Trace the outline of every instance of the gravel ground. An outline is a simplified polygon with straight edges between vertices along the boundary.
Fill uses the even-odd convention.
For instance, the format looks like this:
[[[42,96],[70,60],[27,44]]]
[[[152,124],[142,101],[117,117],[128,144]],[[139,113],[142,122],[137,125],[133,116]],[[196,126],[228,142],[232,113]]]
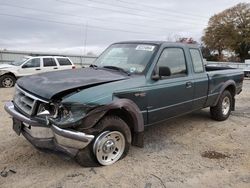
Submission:
[[[0,136],[1,140],[0,145],[0,187],[86,187],[139,187],[143,188],[176,187],[180,188],[193,187],[243,187],[250,188],[250,80],[244,80],[244,91],[236,98],[236,110],[228,120],[223,122],[217,122],[210,119],[208,108],[183,117],[178,118],[159,125],[148,127],[145,132],[145,148],[131,147],[128,156],[124,159],[111,166],[94,168],[85,168],[81,167],[72,160],[61,156],[41,152],[37,150],[23,138],[23,136],[18,137],[12,130],[11,120],[2,107],[6,101],[11,99],[13,94],[14,89],[0,89]]]

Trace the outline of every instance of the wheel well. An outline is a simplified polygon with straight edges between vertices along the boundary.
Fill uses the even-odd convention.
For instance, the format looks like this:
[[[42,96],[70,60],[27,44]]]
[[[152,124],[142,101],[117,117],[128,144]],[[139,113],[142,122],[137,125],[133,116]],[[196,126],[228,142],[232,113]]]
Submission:
[[[125,121],[128,126],[129,127],[131,131],[132,141],[132,145],[140,147],[143,147],[144,143],[144,131],[140,132],[138,132],[135,130],[137,125],[137,122],[135,122],[132,116],[127,110],[123,108],[118,108],[120,109],[114,109],[110,110],[105,114],[108,115],[115,115],[119,117],[124,121]]]
[[[16,74],[10,73],[12,72],[8,72],[0,76],[9,75],[13,76],[16,80],[17,79],[15,75]]]
[[[121,108],[122,109],[114,109],[110,110],[105,114],[108,115],[114,115],[120,117],[129,127],[131,131],[132,135],[133,135],[134,130],[134,126],[135,122],[134,122],[132,117],[125,109]]]
[[[228,86],[224,89],[227,90],[231,93],[232,97],[234,97],[236,93],[235,89],[236,91],[235,86],[231,85]]]

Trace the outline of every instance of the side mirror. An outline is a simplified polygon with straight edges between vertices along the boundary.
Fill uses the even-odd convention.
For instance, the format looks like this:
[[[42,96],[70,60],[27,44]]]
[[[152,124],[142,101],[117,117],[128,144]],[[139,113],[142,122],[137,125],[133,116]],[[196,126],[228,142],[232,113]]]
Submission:
[[[170,71],[169,67],[159,67],[159,73],[158,74],[154,74],[152,77],[152,79],[156,81],[160,79],[162,77],[170,76],[171,75],[171,71]]]
[[[170,76],[171,75],[171,71],[170,71],[169,67],[164,67],[166,66],[162,67],[159,67],[159,75],[160,77],[165,76],[163,77]]]

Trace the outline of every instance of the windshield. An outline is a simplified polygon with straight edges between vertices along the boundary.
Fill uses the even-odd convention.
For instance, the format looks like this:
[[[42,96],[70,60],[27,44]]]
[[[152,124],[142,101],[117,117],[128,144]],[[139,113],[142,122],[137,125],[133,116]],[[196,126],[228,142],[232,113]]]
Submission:
[[[98,67],[102,67],[115,66],[115,67],[120,68],[128,72],[129,73],[142,73],[149,62],[156,49],[156,45],[146,44],[138,44],[132,43],[130,44],[115,44],[111,46],[101,54],[94,64],[98,66]]]
[[[22,65],[28,58],[23,58],[21,61],[13,62],[10,63],[11,65],[18,66]]]

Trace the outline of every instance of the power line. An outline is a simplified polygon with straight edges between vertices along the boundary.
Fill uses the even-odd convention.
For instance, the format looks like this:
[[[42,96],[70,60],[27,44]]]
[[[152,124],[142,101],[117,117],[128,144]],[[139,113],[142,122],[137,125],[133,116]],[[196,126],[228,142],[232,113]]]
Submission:
[[[125,6],[127,7],[121,5],[108,2],[104,1],[100,2],[101,1],[91,0],[87,0],[85,1],[93,2],[99,4],[107,5],[110,6],[117,7],[130,10],[134,10],[142,12],[149,12],[159,15],[157,14],[161,14],[173,16],[174,13],[176,18],[177,15],[177,17],[181,17],[185,19],[187,19],[187,16],[191,16],[193,18],[191,19],[196,19],[200,20],[200,18],[197,18],[197,16],[189,15],[191,14],[182,13],[182,14],[174,12],[168,10],[168,12],[166,11],[160,11],[160,13],[158,9],[157,11],[152,10],[152,8],[153,7],[147,6],[151,8],[150,9],[145,11],[145,10],[140,9],[135,7],[131,8],[133,7],[129,7]],[[131,5],[129,2],[125,3],[125,1],[117,1],[120,2]],[[135,4],[134,1],[133,4]],[[203,16],[198,16],[200,17],[201,17]],[[141,3],[140,6],[142,5]],[[206,19],[207,21],[207,18]]]
[[[82,16],[66,13],[54,11],[43,10],[41,9],[34,8],[23,6],[15,5],[7,3],[1,3],[0,6],[5,6],[23,9],[28,10],[36,11],[44,13],[53,14],[53,15],[68,16],[78,18],[82,18]],[[140,24],[135,24],[122,21],[111,21],[113,22],[120,23],[118,24],[122,23],[135,26],[138,27],[149,28],[144,25]],[[109,22],[110,24],[110,21],[104,19],[91,17],[85,17],[85,18],[98,21],[105,22]],[[159,28],[166,29],[170,29],[166,27],[161,27]],[[156,30],[154,31],[158,31],[160,30]]]
[[[66,22],[51,20],[46,19],[34,18],[24,16],[14,15],[10,14],[0,13],[0,16],[5,16],[19,18],[29,20],[45,22],[52,23],[67,25],[73,26],[82,27],[82,24],[79,24]],[[156,33],[140,32],[127,30],[121,29],[116,29],[104,27],[97,26],[91,25],[88,24],[88,27],[95,29],[106,30],[110,31],[114,31],[130,33],[135,34],[152,35],[156,35]]]
[[[151,17],[144,15],[136,13],[133,13],[125,11],[110,9],[111,8],[100,7],[92,5],[88,5],[81,3],[69,1],[63,0],[56,0],[56,1],[68,4],[80,6],[87,6],[93,8],[109,11],[117,12],[121,14],[132,15],[141,17],[146,18],[150,20],[159,22],[159,19],[155,19]],[[105,4],[111,6],[117,7],[117,5],[111,4],[106,2],[102,2],[91,0],[86,0],[88,1],[101,4]],[[172,19],[167,19],[162,17],[161,20],[164,20],[174,22],[176,23],[177,21],[179,24],[180,20]],[[186,22],[182,21],[180,22],[182,23],[187,24],[197,24],[197,21],[196,23],[192,21],[188,20],[184,21]],[[129,7],[118,6],[121,8],[127,8]],[[136,10],[138,9],[134,9],[132,10]],[[131,7],[130,9],[132,9]],[[142,11],[141,9],[140,11]],[[161,21],[160,23],[162,23]]]
[[[202,17],[206,19],[208,19],[208,17],[201,15],[199,15],[187,12],[180,12],[175,10],[175,11],[168,9],[158,7],[146,5],[144,4],[133,2],[134,5],[137,5],[141,7],[144,7],[152,9],[160,10],[165,12],[166,11],[172,12],[173,14],[177,14],[188,15],[194,17]],[[130,5],[131,3],[127,1],[123,0],[115,0],[117,1],[125,4],[129,4]]]
[[[161,23],[163,23],[159,21],[160,19],[155,19],[151,17],[149,17],[145,15],[129,12],[126,11],[116,10],[108,8],[100,7],[93,5],[88,5],[80,3],[74,2],[63,0],[58,0],[56,1],[61,2],[67,4],[78,6],[86,7],[86,6],[91,8],[100,9],[102,10],[115,12],[122,14],[129,15],[137,16],[141,17],[146,18],[149,20],[151,20],[155,22]],[[188,24],[198,24],[194,22],[192,22],[192,21],[188,23],[186,20],[185,22],[183,21],[171,19],[161,18],[162,19],[160,20],[164,20],[177,23]]]

